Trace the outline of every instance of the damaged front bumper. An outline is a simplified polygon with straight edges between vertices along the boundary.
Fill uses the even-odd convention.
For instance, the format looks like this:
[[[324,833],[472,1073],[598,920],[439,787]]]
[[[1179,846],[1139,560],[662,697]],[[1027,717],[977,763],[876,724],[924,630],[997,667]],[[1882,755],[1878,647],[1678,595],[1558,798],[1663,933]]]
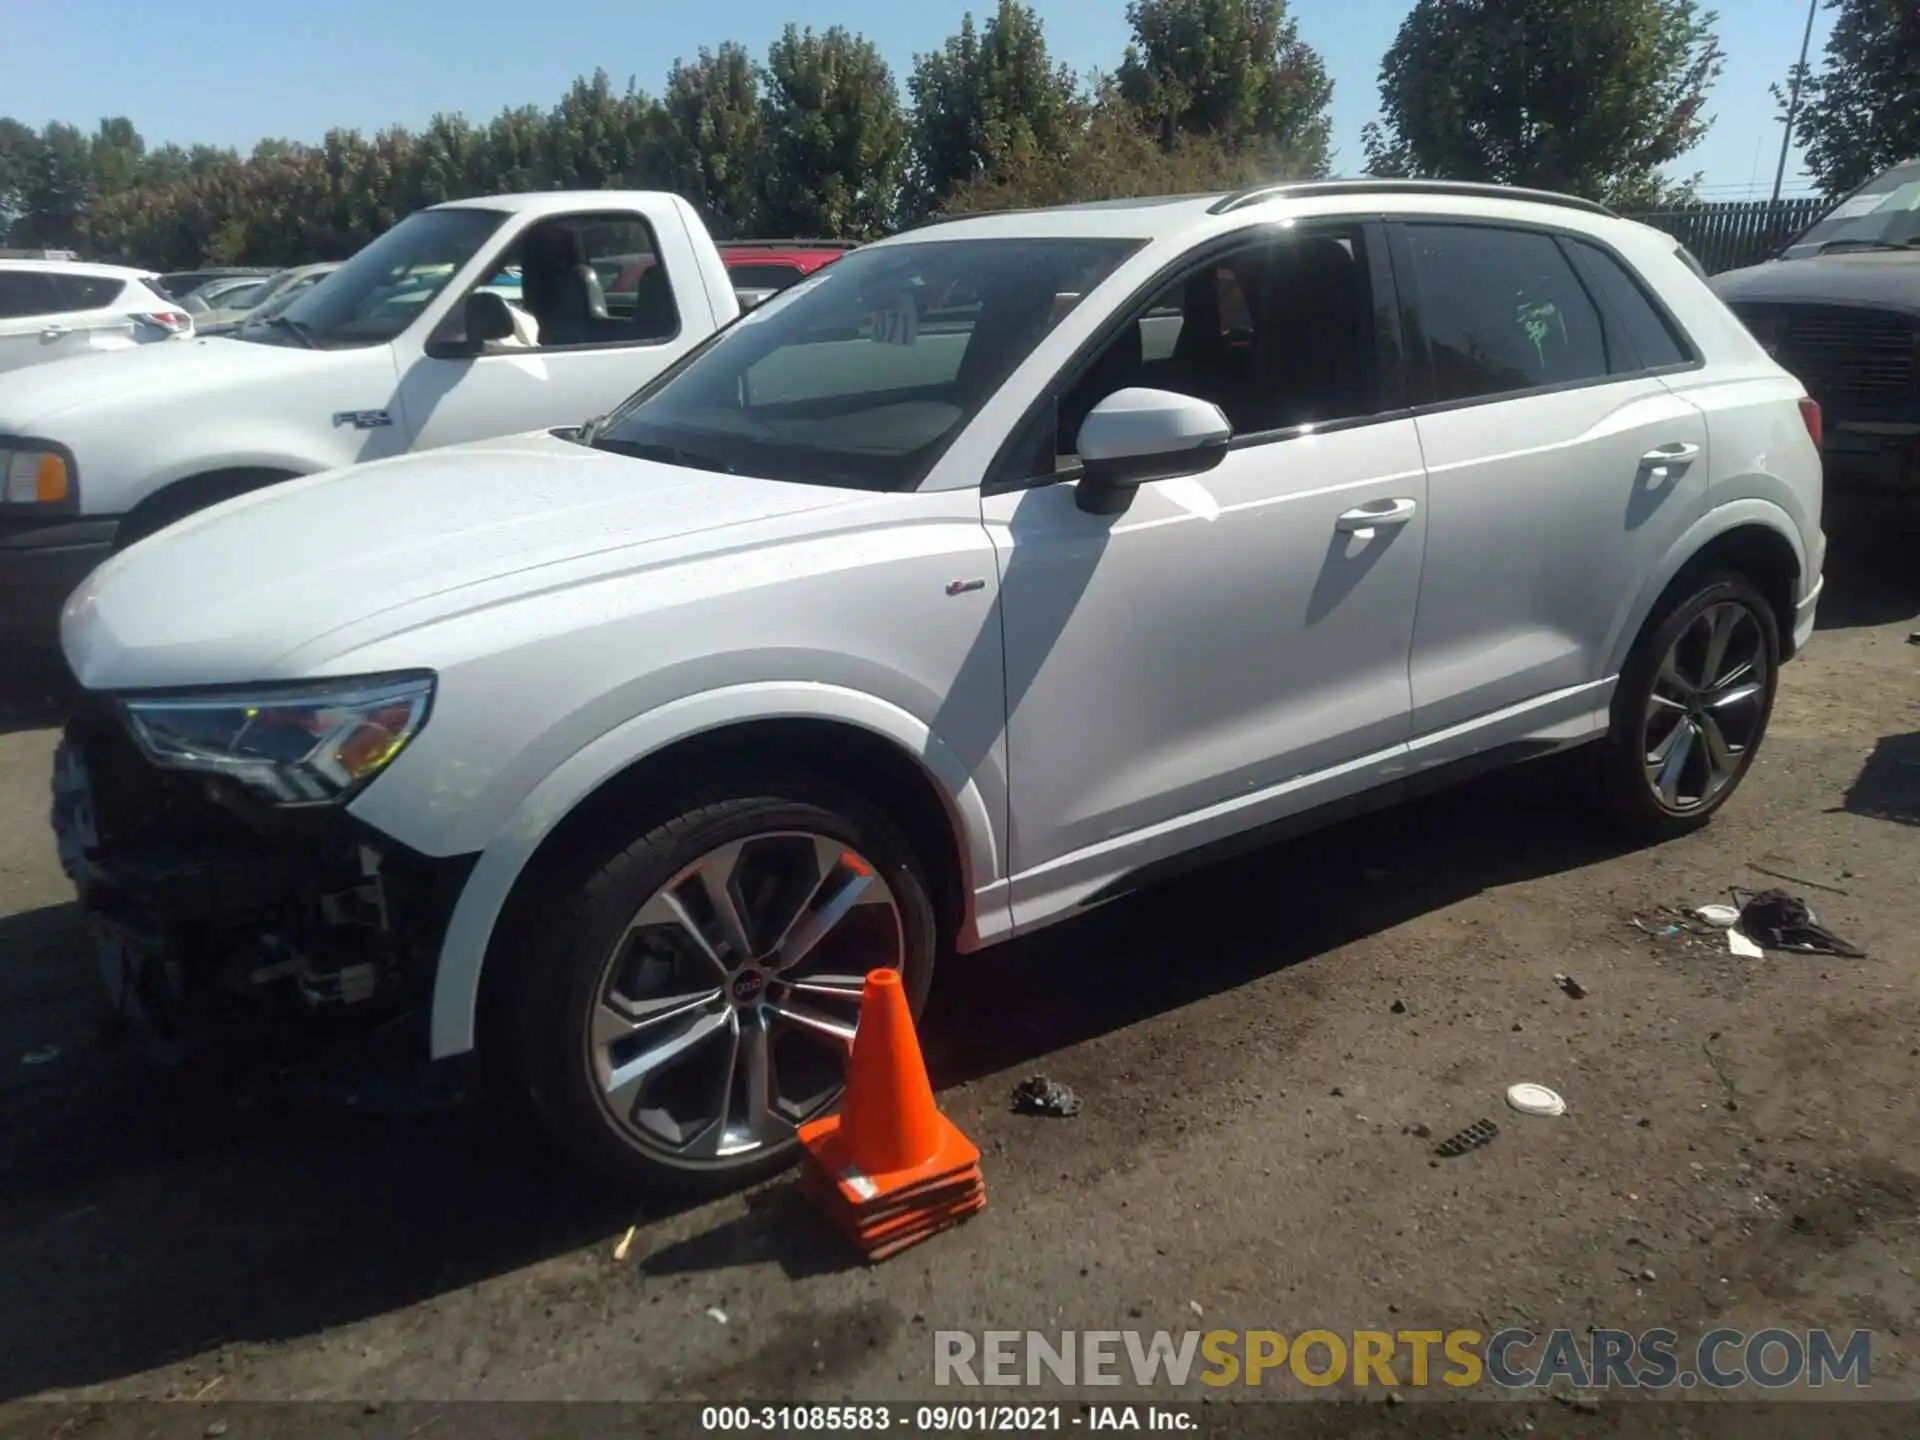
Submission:
[[[110,706],[89,700],[68,726],[53,767],[52,821],[62,864],[79,893],[117,1029],[137,1037],[163,1058],[175,1058],[236,1026],[256,1027],[264,1017],[284,1022],[390,1019],[427,1001],[448,916],[473,858],[428,859],[365,826],[335,805],[276,810],[217,777],[159,769],[142,753]]]

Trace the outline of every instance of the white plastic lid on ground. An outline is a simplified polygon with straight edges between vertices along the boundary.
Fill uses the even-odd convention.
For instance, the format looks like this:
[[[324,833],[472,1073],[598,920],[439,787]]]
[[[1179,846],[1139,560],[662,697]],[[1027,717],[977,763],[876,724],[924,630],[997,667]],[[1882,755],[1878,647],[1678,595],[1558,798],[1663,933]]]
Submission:
[[[1514,1109],[1523,1113],[1542,1116],[1559,1116],[1565,1114],[1567,1108],[1566,1103],[1556,1092],[1544,1086],[1529,1082],[1522,1082],[1511,1086],[1506,1093],[1508,1104]]]

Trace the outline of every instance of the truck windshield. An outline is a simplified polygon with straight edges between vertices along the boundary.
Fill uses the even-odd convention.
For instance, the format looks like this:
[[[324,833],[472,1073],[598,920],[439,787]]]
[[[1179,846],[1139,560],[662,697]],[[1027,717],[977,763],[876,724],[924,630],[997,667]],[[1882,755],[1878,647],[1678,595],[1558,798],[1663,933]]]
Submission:
[[[910,490],[920,483],[954,437],[1069,310],[1139,245],[1128,239],[1008,238],[909,242],[856,251],[752,310],[595,426],[590,443],[601,448],[669,463],[774,479],[878,490]]]
[[[1863,185],[1792,242],[1782,253],[1783,258],[1798,258],[1854,248],[1907,248],[1920,239],[1920,161],[1890,167]]]
[[[326,349],[383,344],[393,339],[421,313],[424,306],[503,224],[505,212],[476,208],[417,211],[352,256],[321,283],[299,288],[288,303],[240,331],[237,338]]]

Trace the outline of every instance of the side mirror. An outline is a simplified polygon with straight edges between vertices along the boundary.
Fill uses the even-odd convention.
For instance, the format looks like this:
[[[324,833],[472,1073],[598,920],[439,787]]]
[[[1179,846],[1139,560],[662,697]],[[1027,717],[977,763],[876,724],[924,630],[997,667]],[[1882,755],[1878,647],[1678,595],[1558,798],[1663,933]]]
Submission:
[[[1125,512],[1140,483],[1203,472],[1220,463],[1232,437],[1232,426],[1217,404],[1174,392],[1134,387],[1114,392],[1094,407],[1080,425],[1076,444],[1084,473],[1076,488],[1076,503],[1086,513],[1107,515]]]
[[[493,291],[479,290],[468,296],[465,305],[465,327],[468,343],[476,348],[487,342],[511,338],[514,334],[513,320],[506,301]]]

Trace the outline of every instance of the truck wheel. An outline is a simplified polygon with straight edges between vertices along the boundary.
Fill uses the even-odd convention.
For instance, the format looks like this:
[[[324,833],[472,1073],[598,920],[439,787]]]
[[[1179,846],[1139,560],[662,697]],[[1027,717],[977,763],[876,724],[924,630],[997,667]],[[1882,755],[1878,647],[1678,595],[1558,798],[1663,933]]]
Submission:
[[[729,1189],[784,1167],[795,1156],[797,1125],[830,1110],[840,1098],[865,972],[875,968],[899,969],[916,1014],[930,984],[937,940],[934,913],[919,859],[893,822],[863,799],[818,776],[785,767],[690,792],[655,811],[639,837],[597,835],[573,847],[522,911],[509,939],[516,1065],[538,1117],[580,1160],[626,1187],[698,1193]]]
[[[1764,736],[1776,692],[1780,645],[1776,616],[1761,592],[1743,576],[1723,571],[1700,576],[1648,622],[1624,668],[1613,702],[1611,728],[1600,755],[1599,776],[1603,797],[1614,816],[1635,836],[1656,842],[1701,828],[1733,794],[1750,768]]]

